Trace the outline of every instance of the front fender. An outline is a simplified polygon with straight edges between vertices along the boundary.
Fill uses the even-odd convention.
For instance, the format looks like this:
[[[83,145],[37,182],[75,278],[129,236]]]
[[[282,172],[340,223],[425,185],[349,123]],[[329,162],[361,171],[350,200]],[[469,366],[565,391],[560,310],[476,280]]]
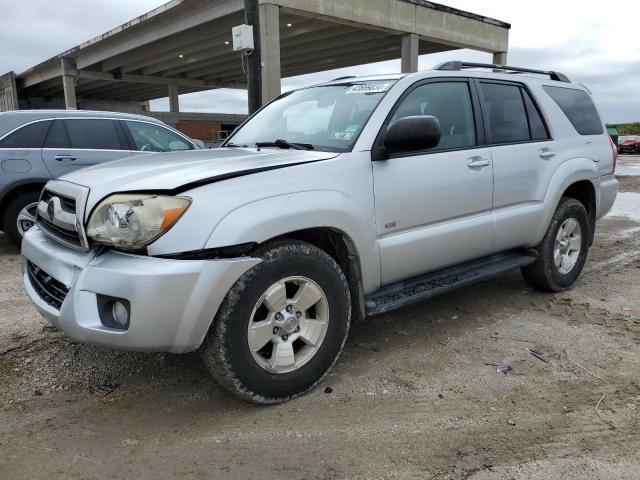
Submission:
[[[597,184],[598,172],[596,163],[592,160],[587,158],[577,157],[563,162],[556,170],[550,180],[544,199],[544,210],[542,219],[537,232],[535,244],[538,244],[544,236],[560,201],[564,193],[568,187],[577,182],[586,180],[591,182],[596,193],[596,207],[600,201],[600,193]]]
[[[349,196],[339,191],[321,190],[285,194],[257,200],[241,206],[225,215],[217,224],[206,243],[205,248],[214,248],[251,242],[261,243],[276,237],[300,230],[323,227],[336,229],[349,236],[353,243],[360,258],[364,292],[370,292],[379,286],[380,278],[379,254],[372,212],[368,214]]]

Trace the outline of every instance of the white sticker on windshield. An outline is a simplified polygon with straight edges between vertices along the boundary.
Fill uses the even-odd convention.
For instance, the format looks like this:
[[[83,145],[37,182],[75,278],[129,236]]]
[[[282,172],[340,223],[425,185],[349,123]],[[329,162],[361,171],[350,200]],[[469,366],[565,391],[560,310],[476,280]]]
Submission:
[[[365,83],[352,85],[351,87],[346,90],[345,94],[359,94],[378,93],[385,92],[389,87],[392,83],[372,82],[370,83]]]

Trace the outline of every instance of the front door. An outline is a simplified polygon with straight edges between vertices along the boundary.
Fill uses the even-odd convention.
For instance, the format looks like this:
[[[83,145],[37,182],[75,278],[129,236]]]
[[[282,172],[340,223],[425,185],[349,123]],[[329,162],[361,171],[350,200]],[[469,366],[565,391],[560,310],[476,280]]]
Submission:
[[[115,121],[110,119],[57,119],[49,131],[42,152],[42,158],[51,174],[55,178],[77,169],[103,162],[131,156],[123,134]]]
[[[477,126],[480,114],[477,99],[472,95],[471,84],[465,79],[436,79],[417,84],[402,97],[383,128],[387,128],[400,118],[416,115],[432,115],[439,119],[442,136],[438,146],[425,151],[394,154],[387,160],[373,162],[376,223],[380,249],[382,283],[387,284],[492,253],[494,230],[491,212],[493,183],[492,161],[489,148],[480,146],[482,135]]]

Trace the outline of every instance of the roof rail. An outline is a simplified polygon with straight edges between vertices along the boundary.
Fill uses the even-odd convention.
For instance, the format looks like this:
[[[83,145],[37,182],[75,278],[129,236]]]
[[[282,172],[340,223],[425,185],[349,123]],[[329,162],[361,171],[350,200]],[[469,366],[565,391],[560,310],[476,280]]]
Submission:
[[[532,69],[502,65],[456,61],[450,61],[441,63],[435,66],[432,70],[451,71],[459,71],[466,68],[487,68],[505,71],[509,73],[532,73],[536,74],[547,75],[553,80],[571,83],[571,80],[565,75],[559,72],[553,71],[547,71]]]

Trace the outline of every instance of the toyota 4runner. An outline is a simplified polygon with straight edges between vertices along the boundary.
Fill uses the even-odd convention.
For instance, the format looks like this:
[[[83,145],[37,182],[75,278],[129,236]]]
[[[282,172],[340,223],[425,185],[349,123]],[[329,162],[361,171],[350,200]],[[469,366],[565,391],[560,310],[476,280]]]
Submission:
[[[357,78],[349,77],[283,94],[249,118],[218,150],[159,154],[112,162],[71,173],[48,183],[39,198],[36,226],[26,233],[21,249],[25,288],[40,313],[76,340],[120,349],[179,352],[199,350],[208,369],[221,384],[244,399],[264,403],[282,402],[310,390],[332,368],[345,344],[351,321],[393,309],[510,269],[520,268],[526,281],[535,288],[555,292],[574,284],[584,265],[597,220],[609,212],[619,187],[614,175],[616,153],[588,91],[561,74],[501,66],[449,62],[424,73]]]

